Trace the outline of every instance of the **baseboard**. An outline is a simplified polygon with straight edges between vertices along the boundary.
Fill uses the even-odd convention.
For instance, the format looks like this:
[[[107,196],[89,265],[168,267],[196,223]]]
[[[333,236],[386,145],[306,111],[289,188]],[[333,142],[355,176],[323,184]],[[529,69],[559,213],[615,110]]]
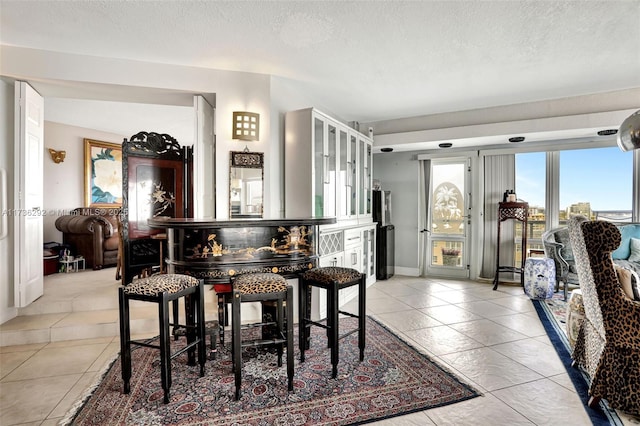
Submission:
[[[399,275],[417,277],[419,276],[419,269],[417,268],[411,268],[401,267],[395,266],[395,275]]]

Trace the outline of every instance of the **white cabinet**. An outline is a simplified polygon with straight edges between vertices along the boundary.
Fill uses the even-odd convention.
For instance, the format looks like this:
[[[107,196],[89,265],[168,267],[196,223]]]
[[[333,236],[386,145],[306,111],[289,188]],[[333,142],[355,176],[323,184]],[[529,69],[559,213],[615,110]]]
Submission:
[[[319,266],[342,266],[352,268],[366,274],[368,284],[373,284],[376,280],[375,267],[375,235],[376,229],[375,224],[370,224],[338,229],[321,229],[319,239]]]
[[[335,217],[340,221],[350,221],[354,223],[371,223],[372,197],[371,193],[372,173],[372,143],[371,139],[340,122],[312,108],[285,113],[285,159],[284,164],[285,186],[285,217]]]
[[[373,284],[376,280],[375,267],[375,225],[372,221],[372,145],[371,139],[342,123],[312,108],[285,113],[285,152],[284,165],[285,187],[285,217],[336,217],[338,223],[319,227],[319,266],[341,266],[355,269],[367,275],[367,285]],[[312,289],[312,318],[322,318],[327,314],[324,290]],[[357,295],[357,286],[340,290],[340,303],[344,304]]]
[[[345,240],[344,245],[345,245],[344,258],[345,266],[357,270],[362,273],[363,269],[362,255],[363,253],[363,229],[359,228],[346,229],[344,233]]]
[[[376,227],[374,226],[364,227],[363,232],[363,272],[367,274],[367,279],[368,283],[372,283],[376,281],[376,255],[375,251],[376,231]]]
[[[358,217],[368,218],[372,217],[372,143],[370,139],[358,133],[357,140],[357,181],[358,187],[357,191],[358,197]]]

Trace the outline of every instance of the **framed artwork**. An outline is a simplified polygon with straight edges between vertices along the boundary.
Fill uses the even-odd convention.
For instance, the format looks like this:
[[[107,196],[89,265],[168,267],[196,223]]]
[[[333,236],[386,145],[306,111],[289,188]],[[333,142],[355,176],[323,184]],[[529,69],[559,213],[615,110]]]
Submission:
[[[85,205],[88,207],[108,207],[121,206],[122,202],[122,150],[121,145],[84,138],[85,167]]]

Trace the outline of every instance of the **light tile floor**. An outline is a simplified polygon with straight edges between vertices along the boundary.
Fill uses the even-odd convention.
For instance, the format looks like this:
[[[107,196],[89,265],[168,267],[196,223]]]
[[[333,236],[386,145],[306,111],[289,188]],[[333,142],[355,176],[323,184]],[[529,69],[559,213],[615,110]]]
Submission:
[[[386,425],[589,425],[590,420],[542,326],[532,304],[519,287],[503,285],[493,292],[490,284],[468,281],[395,276],[390,280],[378,282],[367,290],[367,311],[412,344],[421,349],[483,393],[481,397],[376,423]],[[40,344],[0,347],[0,424],[6,426],[19,424],[32,425],[52,425],[57,423],[90,385],[98,378],[100,373],[119,350],[118,336]],[[45,280],[46,297],[54,298],[55,288],[48,288]],[[633,420],[626,419],[624,424],[640,424]],[[107,276],[103,271],[95,273],[97,277]],[[87,291],[86,285],[74,297]],[[356,306],[351,301],[346,309]]]

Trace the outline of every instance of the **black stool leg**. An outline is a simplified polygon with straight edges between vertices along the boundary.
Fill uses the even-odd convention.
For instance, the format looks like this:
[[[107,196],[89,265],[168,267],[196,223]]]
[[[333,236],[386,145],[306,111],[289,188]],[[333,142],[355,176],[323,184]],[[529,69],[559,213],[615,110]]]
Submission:
[[[239,400],[241,396],[242,366],[242,352],[241,329],[241,318],[240,314],[241,296],[239,292],[234,291],[232,295],[233,300],[232,303],[232,329],[233,361],[233,366],[235,373],[235,399]]]
[[[276,325],[278,333],[278,336],[282,336],[284,333],[284,325],[283,304],[283,300],[282,296],[279,296],[276,302]],[[278,367],[282,367],[282,358],[284,346],[284,343],[280,343],[277,348],[278,362]]]
[[[190,345],[195,342],[198,332],[195,328],[195,320],[196,298],[194,294],[189,294],[184,297],[185,312],[186,334],[187,345]],[[187,351],[188,358],[187,365],[192,366],[196,366],[195,353],[195,347],[190,347]]]
[[[293,323],[293,287],[288,286],[286,294],[286,320],[287,354],[287,366],[288,388],[289,391],[293,391],[294,362]]]
[[[303,362],[305,361],[305,350],[307,346],[306,327],[307,310],[306,303],[307,286],[306,281],[301,278],[299,280],[299,293],[298,298],[299,306],[299,339],[300,361]]]
[[[333,292],[331,289],[326,289],[327,318],[326,323],[327,327],[325,331],[327,339],[327,347],[331,349],[333,344],[332,331],[332,313],[337,309],[337,305],[334,307]]]
[[[167,293],[162,293],[159,297],[160,299],[158,305],[159,305],[160,343],[161,369],[161,375],[162,387],[164,391],[164,397],[163,401],[166,405],[169,401],[169,391],[171,384],[171,366],[170,351],[169,328],[169,310]]]
[[[173,320],[174,326],[173,330],[174,340],[178,340],[179,337],[176,331],[177,326],[176,326],[179,322],[179,300],[177,299],[172,301]]]
[[[360,353],[360,361],[364,361],[364,357],[366,328],[366,276],[363,274],[360,280],[359,287],[359,328],[358,341]]]
[[[224,346],[224,332],[225,322],[227,317],[226,310],[226,298],[224,294],[217,294],[218,312],[218,326],[219,330],[218,331],[219,339],[221,346]]]
[[[331,310],[328,312],[327,319],[331,335],[330,340],[332,371],[332,378],[337,378],[337,368],[339,356],[339,329],[338,325],[339,321],[338,302],[338,286],[335,282],[327,291],[330,295],[331,303]]]
[[[123,392],[126,394],[130,393],[131,363],[130,326],[129,301],[124,292],[123,288],[119,288],[119,301],[120,323],[120,343],[121,361],[122,377],[124,384]]]
[[[196,295],[197,301],[197,332],[199,340],[198,349],[198,358],[200,366],[200,377],[204,376],[206,357],[205,323],[204,306],[204,290],[203,281],[201,281],[198,286]],[[212,345],[215,345],[215,337],[212,335]]]

